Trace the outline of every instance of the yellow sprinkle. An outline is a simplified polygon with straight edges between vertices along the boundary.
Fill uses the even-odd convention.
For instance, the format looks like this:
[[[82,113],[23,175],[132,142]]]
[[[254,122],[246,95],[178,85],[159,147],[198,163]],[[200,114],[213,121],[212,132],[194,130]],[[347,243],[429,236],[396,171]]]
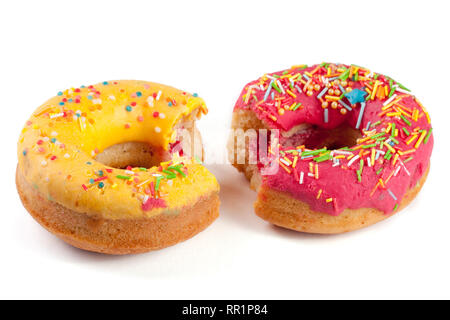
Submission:
[[[327,198],[326,201],[328,203],[332,201],[334,199],[332,198]]]
[[[389,117],[398,116],[402,114],[399,112],[392,112],[385,114]]]
[[[117,183],[114,183],[111,187],[112,189],[113,187],[113,189],[117,187]]]
[[[425,131],[422,131],[422,133],[416,143],[415,146],[416,150],[418,148],[425,137],[427,133],[427,130],[423,130]]]
[[[319,179],[319,175],[318,166],[319,165],[315,164],[315,179]]]
[[[293,162],[292,167],[295,168],[298,160],[298,156],[295,156]]]
[[[394,166],[399,157],[399,154],[395,154],[394,158],[393,159],[393,164]]]
[[[372,148],[371,155],[371,165],[374,166],[375,156],[375,148]]]
[[[291,96],[294,98],[298,97],[293,93],[293,92],[288,89],[285,91]]]
[[[396,152],[394,148],[386,142],[382,143],[393,153],[395,153]]]
[[[376,92],[377,92],[378,86],[380,82],[377,79],[374,86],[374,87],[372,91],[371,98],[371,100],[374,100]]]
[[[322,193],[322,189],[320,189],[316,197],[316,199],[319,199]]]
[[[414,135],[408,140],[407,140],[406,144],[408,145],[412,143],[416,138],[417,140],[418,135]]]

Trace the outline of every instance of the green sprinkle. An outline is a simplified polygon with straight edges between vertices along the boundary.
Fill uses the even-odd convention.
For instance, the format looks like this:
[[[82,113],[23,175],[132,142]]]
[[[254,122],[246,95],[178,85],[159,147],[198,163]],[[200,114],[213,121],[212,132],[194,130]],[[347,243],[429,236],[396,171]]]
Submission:
[[[410,92],[412,91],[401,84],[402,83],[396,82],[397,84],[400,88],[409,92]]]
[[[322,152],[327,151],[327,149],[325,148],[321,149],[308,151],[304,151],[301,155],[303,157],[305,156],[316,155]]]
[[[371,136],[370,139],[377,139],[379,137],[384,135],[386,133],[383,132],[381,133],[379,133]]]
[[[398,207],[398,203],[397,205],[396,203],[393,209],[393,211],[396,211]]]
[[[327,154],[326,154],[322,156],[318,157],[313,160],[316,162],[321,162],[326,161],[330,159],[332,157],[330,153],[329,153]]]
[[[361,172],[360,171],[356,171],[357,177],[359,182],[361,182]]]
[[[350,70],[350,68],[347,68],[349,69],[345,69],[347,70],[343,72],[338,78],[342,80],[347,80],[349,76]]]
[[[158,190],[160,185],[160,181],[166,177],[162,176],[158,176],[156,179],[155,187],[155,191],[156,191]]]
[[[399,141],[395,138],[392,136],[390,138],[395,144],[399,144]]]
[[[374,144],[366,145],[362,146],[363,149],[368,149],[369,148],[376,147],[376,143],[372,143]]]
[[[394,136],[396,127],[395,123],[392,123],[391,136],[392,138]]]
[[[389,160],[391,156],[391,150],[388,150],[385,155],[384,158],[385,159]]]
[[[380,168],[380,169],[376,171],[376,174],[379,175],[383,169],[384,168]]]
[[[412,156],[403,161],[403,163],[406,163],[412,160],[414,158]]]
[[[408,137],[410,134],[410,133],[404,126],[402,129],[405,133]]]
[[[382,121],[378,121],[376,122],[372,124],[371,123],[371,127],[374,127],[380,124],[381,122]]]
[[[147,171],[147,168],[141,167],[138,169],[141,171]]]
[[[116,175],[116,178],[123,179],[123,180],[127,180],[131,179],[131,176],[120,175]]]
[[[395,88],[391,86],[391,89],[389,94],[388,97],[389,99],[395,92]]]
[[[292,110],[293,111],[297,110],[301,105],[301,103],[297,103]]]
[[[170,170],[174,170],[177,171],[177,172],[184,177],[186,177],[186,175],[181,169],[182,165],[180,164],[181,165],[174,166],[170,166],[166,169]]]
[[[425,138],[423,142],[423,144],[426,144],[428,141],[431,135],[433,128],[431,128]]]
[[[202,164],[202,161],[197,157],[199,156],[194,156],[194,158],[198,164]]]
[[[359,170],[361,173],[362,174],[364,164],[364,160],[362,159],[360,159],[360,169]]]
[[[161,171],[167,174],[166,178],[168,179],[172,179],[176,178],[176,174],[171,171],[165,169]]]
[[[411,126],[411,122],[402,115],[400,115],[400,116],[405,123],[409,126]]]
[[[280,89],[277,85],[275,81],[273,81],[272,84],[272,86],[277,92],[282,93]]]

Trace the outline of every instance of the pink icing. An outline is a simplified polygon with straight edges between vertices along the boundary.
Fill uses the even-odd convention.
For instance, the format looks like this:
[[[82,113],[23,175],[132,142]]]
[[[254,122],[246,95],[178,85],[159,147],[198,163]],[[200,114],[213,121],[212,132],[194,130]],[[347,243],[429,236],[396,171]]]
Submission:
[[[295,168],[288,166],[289,173],[281,167],[276,174],[263,176],[263,186],[290,193],[294,197],[309,204],[312,210],[323,212],[333,215],[339,215],[344,209],[373,208],[389,213],[396,209],[408,189],[416,185],[427,169],[433,146],[433,135],[429,133],[415,149],[415,144],[424,129],[428,134],[431,128],[428,115],[420,103],[411,94],[402,98],[399,103],[407,110],[418,110],[419,114],[417,121],[407,117],[405,118],[411,123],[410,127],[401,117],[394,115],[388,116],[386,112],[380,115],[384,103],[389,97],[368,99],[359,129],[364,137],[372,135],[364,131],[367,128],[377,134],[393,123],[398,130],[398,134],[394,139],[399,142],[392,146],[398,155],[396,159],[385,159],[381,152],[374,164],[369,166],[366,159],[372,154],[363,156],[364,163],[360,182],[355,172],[361,167],[360,158],[353,162],[349,159],[339,159],[339,166],[332,159],[317,163],[311,158],[302,160],[299,155]],[[252,110],[269,128],[287,131],[299,124],[306,123],[316,125],[322,128],[333,129],[345,123],[352,127],[356,126],[361,107],[361,103],[355,103],[354,109],[343,115],[336,109],[328,108],[328,122],[325,122],[324,110],[321,102],[317,97],[324,87],[309,96],[304,92],[300,93],[287,79],[278,80],[285,90],[289,88],[296,96],[275,92],[275,98],[283,98],[281,107],[300,102],[303,107],[294,111],[286,110],[281,116],[271,97],[266,95],[269,79],[262,78],[251,82],[245,86],[235,106],[235,110],[240,109]],[[304,69],[291,69],[286,71],[293,74],[317,71],[315,74],[326,74],[326,68],[315,65]],[[378,75],[377,80],[390,88],[397,83],[382,75]],[[308,176],[311,162],[318,167],[319,178]],[[352,89],[364,89],[364,81],[353,81],[349,80]],[[407,144],[412,135],[408,136],[403,130],[404,126],[410,133],[417,132],[418,138]],[[373,148],[365,149],[361,148],[351,151],[354,157]],[[395,93],[399,97],[406,94],[404,90],[396,89]],[[251,93],[252,98],[245,100],[250,86],[254,86]],[[377,145],[374,149],[387,152],[387,147]],[[280,148],[283,152],[294,148],[281,145]],[[299,184],[299,177],[302,171],[304,175],[303,184]],[[342,98],[343,103],[352,106],[347,98]],[[399,153],[414,149],[415,151],[403,155]],[[285,70],[268,75],[282,75]],[[360,74],[368,73],[367,69],[360,69]],[[304,89],[302,83],[298,82],[299,89]],[[345,65],[339,65],[340,68],[350,68]],[[391,134],[385,134],[387,142]],[[384,186],[379,183],[380,179],[385,182]],[[368,126],[379,121],[380,123],[374,126]],[[288,159],[293,160],[292,156],[288,154]],[[361,145],[370,144],[362,141]],[[397,112],[391,108],[389,112]],[[263,102],[264,96],[269,97]]]

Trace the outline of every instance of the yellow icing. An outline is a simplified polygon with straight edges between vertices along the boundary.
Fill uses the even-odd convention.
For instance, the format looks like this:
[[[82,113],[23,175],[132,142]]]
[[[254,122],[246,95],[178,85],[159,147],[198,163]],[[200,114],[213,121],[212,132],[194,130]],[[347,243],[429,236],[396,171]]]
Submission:
[[[151,183],[156,184],[155,174],[167,175],[154,167],[144,171],[135,168],[132,173],[125,170],[108,167],[94,160],[96,155],[111,145],[131,141],[140,141],[168,149],[169,143],[174,142],[173,128],[180,119],[188,116],[195,110],[200,110],[199,114],[207,112],[204,101],[200,98],[168,86],[144,81],[126,80],[122,81],[110,81],[87,87],[67,90],[50,99],[35,111],[23,129],[18,144],[19,168],[27,181],[33,185],[40,194],[73,210],[112,219],[147,216],[151,216],[165,212],[174,212],[202,196],[218,190],[218,184],[214,176],[204,167],[191,159],[178,159],[175,164],[182,162],[182,167],[187,173],[186,177],[172,169],[177,178],[160,180],[158,192],[153,197],[163,198],[168,208],[157,208],[147,211],[142,210],[142,202],[153,195],[149,191]],[[116,176],[132,176],[128,181]],[[91,183],[102,176],[108,178]],[[161,164],[164,168],[172,164]]]

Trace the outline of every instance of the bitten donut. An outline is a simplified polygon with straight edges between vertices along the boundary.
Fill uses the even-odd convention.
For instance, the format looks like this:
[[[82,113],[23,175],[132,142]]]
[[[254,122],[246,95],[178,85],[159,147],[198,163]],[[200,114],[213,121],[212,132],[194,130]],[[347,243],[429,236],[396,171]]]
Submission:
[[[279,133],[279,139],[271,143],[268,152],[276,161],[249,163],[249,152],[255,142],[237,143],[236,134],[231,136],[229,147],[231,160],[238,169],[244,173],[258,193],[255,209],[257,215],[275,225],[303,232],[316,233],[341,233],[361,228],[378,222],[396,213],[410,202],[420,190],[427,176],[433,144],[432,128],[429,115],[417,98],[404,86],[391,78],[355,65],[324,63],[312,66],[300,65],[283,71],[266,74],[245,86],[234,108],[232,123],[232,129],[266,129]],[[264,175],[262,169],[276,164],[278,169]],[[245,153],[245,163],[237,163],[237,156]]]
[[[21,199],[25,207],[38,222],[49,231],[73,246],[87,250],[111,254],[139,253],[166,247],[187,239],[204,229],[217,218],[219,203],[218,193],[219,187],[215,177],[199,162],[202,155],[201,143],[193,122],[207,111],[204,101],[195,94],[192,95],[174,88],[151,82],[126,80],[122,81],[107,81],[94,85],[71,89],[60,92],[37,109],[23,128],[18,144],[18,164],[16,174],[16,184]]]

